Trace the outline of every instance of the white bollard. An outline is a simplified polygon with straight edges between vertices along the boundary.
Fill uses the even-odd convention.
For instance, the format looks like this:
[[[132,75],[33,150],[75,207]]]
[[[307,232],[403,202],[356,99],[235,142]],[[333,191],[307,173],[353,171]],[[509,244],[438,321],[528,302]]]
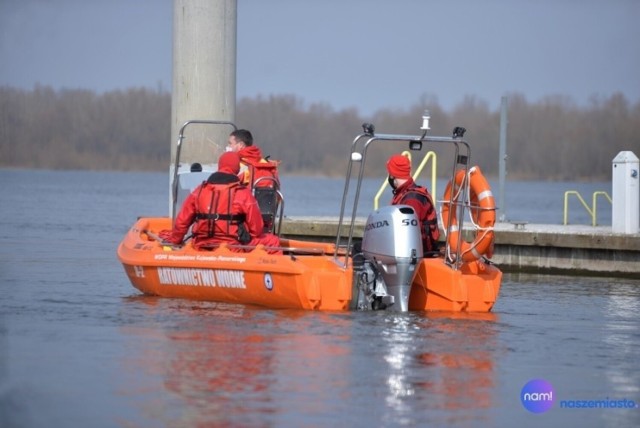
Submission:
[[[632,234],[639,233],[640,229],[640,165],[638,157],[632,151],[622,151],[612,160],[612,231],[616,233]]]

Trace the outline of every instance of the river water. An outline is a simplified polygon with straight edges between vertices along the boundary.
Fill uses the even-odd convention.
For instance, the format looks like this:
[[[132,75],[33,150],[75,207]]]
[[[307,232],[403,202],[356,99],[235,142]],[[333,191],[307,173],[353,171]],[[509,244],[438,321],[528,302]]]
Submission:
[[[165,215],[169,207],[167,174],[0,170],[0,427],[171,427],[238,426],[242,427],[409,426],[527,426],[635,427],[640,425],[640,408],[567,408],[581,402],[640,403],[640,280],[627,279],[505,274],[501,294],[492,314],[476,315],[429,313],[392,314],[381,312],[327,313],[279,310],[143,296],[133,289],[115,255],[117,245],[138,215]],[[611,191],[609,183],[528,183],[508,183],[506,201],[511,218],[540,223],[562,224],[563,191],[579,190],[588,201],[593,191]],[[337,215],[344,181],[285,176],[286,215]],[[542,378],[553,386],[554,404],[548,412],[532,413],[523,406],[520,395],[527,382]],[[579,207],[571,211],[573,223],[590,224],[590,216],[578,217]],[[610,224],[610,205],[605,203],[598,224]]]

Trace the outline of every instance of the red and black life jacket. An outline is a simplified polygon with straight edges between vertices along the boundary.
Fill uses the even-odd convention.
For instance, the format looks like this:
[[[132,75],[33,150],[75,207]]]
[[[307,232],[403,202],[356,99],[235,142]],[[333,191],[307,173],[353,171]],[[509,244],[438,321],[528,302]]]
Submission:
[[[195,216],[195,222],[193,228],[193,234],[195,238],[206,239],[216,237],[223,240],[227,239],[236,240],[244,244],[251,239],[245,227],[245,214],[232,214],[232,206],[236,191],[242,187],[241,183],[235,182],[228,184],[214,184],[204,181],[200,188],[197,199],[197,210]]]
[[[421,221],[421,228],[424,251],[429,252],[437,250],[437,242],[440,235],[437,220],[437,213],[431,196],[427,189],[414,183],[414,184],[404,191],[401,198],[397,203],[406,203],[407,200],[414,199],[418,201],[426,210],[426,217],[418,219]]]

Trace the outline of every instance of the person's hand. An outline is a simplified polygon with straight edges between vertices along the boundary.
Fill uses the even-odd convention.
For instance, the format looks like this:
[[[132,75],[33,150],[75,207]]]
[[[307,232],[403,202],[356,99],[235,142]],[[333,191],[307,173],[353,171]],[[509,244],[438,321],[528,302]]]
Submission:
[[[166,230],[161,230],[158,234],[158,235],[163,241],[167,241],[171,238],[172,234],[172,231],[170,230],[164,229]]]

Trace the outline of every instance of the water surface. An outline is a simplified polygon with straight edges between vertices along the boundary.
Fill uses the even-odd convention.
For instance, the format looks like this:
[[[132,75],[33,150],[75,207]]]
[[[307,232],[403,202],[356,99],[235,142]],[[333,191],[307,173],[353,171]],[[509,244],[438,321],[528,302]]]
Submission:
[[[382,312],[327,313],[264,309],[255,307],[142,296],[132,288],[114,253],[117,245],[138,215],[164,215],[168,209],[168,180],[164,174],[21,171],[0,170],[0,290],[0,427],[307,426],[533,426],[636,427],[640,422],[640,409],[560,409],[559,400],[640,399],[640,280],[511,274],[505,274],[500,297],[491,315],[432,313],[391,314]],[[309,215],[309,208],[333,206],[322,189],[342,189],[343,181],[325,179],[312,201],[295,202],[313,179],[285,180],[292,215]],[[520,402],[520,391],[528,381],[540,378],[552,383],[558,401],[548,413],[529,413]],[[548,194],[549,183],[520,184],[518,193],[508,195],[518,207],[558,203],[534,200],[533,195]],[[536,221],[556,223],[556,213]]]

